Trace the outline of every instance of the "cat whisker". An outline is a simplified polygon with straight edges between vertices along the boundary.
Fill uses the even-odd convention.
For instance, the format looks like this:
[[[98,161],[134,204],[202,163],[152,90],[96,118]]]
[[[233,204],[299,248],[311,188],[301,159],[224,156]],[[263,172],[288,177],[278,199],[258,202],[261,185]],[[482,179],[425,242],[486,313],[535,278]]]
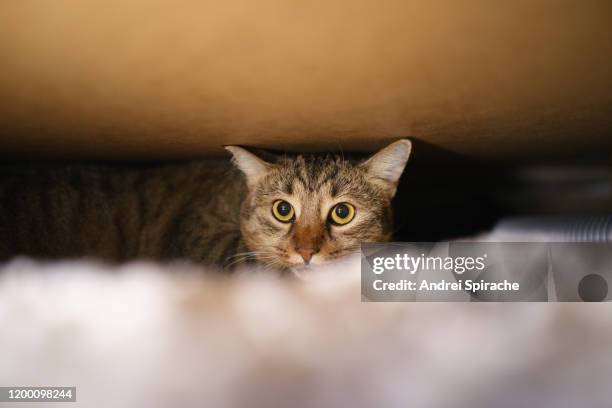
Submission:
[[[256,255],[252,254],[240,254],[242,255],[230,257],[226,261],[224,265],[228,267],[238,263],[252,259],[256,259]],[[231,262],[227,262],[231,260]],[[234,258],[233,260],[231,259]]]
[[[259,254],[263,253],[267,253],[267,251],[249,251],[245,252],[237,253],[227,258],[229,259],[245,255]]]
[[[273,260],[277,259],[277,255],[268,251],[252,251],[248,252],[245,252],[233,255],[226,260],[225,266],[229,267],[242,262],[250,260],[258,260],[260,261]],[[228,263],[226,262],[232,260]]]

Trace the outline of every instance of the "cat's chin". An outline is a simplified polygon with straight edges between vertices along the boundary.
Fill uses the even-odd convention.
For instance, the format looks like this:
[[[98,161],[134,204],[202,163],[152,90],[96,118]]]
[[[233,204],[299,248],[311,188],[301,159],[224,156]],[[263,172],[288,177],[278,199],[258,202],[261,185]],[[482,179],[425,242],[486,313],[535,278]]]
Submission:
[[[294,275],[300,279],[305,280],[312,278],[312,274],[318,269],[317,266],[310,264],[299,264],[293,266],[289,268]]]
[[[328,270],[327,266],[331,263],[329,262],[322,262],[324,263],[312,264],[298,264],[293,266],[289,268],[293,274],[293,275],[302,280],[308,280],[320,275],[324,272]]]
[[[349,279],[360,279],[361,273],[361,256],[359,252],[354,252],[338,258],[322,260],[315,264],[297,264],[287,268],[295,276],[301,280],[310,281],[316,280],[319,278],[326,280],[329,275],[340,277],[345,277]]]

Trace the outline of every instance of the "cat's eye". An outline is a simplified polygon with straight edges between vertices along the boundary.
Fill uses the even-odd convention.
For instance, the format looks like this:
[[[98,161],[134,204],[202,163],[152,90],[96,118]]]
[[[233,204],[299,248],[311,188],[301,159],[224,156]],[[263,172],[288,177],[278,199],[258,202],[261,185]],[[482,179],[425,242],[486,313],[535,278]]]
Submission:
[[[278,200],[274,202],[272,208],[272,212],[275,218],[280,221],[286,223],[292,221],[295,215],[295,211],[291,204],[286,201],[282,200]]]
[[[344,225],[349,223],[354,218],[355,214],[355,210],[354,206],[348,203],[340,203],[333,207],[330,213],[330,217],[332,222],[337,225]]]

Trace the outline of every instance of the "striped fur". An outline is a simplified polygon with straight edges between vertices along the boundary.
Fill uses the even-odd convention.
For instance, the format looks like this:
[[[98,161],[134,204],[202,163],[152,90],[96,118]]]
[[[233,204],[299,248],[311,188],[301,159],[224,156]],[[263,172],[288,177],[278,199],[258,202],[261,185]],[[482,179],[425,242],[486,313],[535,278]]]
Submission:
[[[361,242],[388,240],[391,235],[392,220],[390,203],[395,187],[372,175],[367,163],[361,164],[346,161],[337,156],[312,156],[280,157],[272,162],[265,162],[243,149],[236,147],[233,153],[247,180],[228,163],[211,160],[153,166],[74,164],[5,164],[0,167],[0,261],[21,255],[45,259],[90,257],[116,262],[138,259],[161,260],[185,260],[197,263],[224,265],[229,268],[248,261],[256,261],[274,268],[289,268],[301,263],[295,252],[296,239],[319,240],[321,250],[312,258],[312,264],[323,263],[355,251]],[[350,202],[357,208],[355,220],[345,227],[332,226],[327,219],[330,206],[339,200]],[[294,223],[282,224],[271,215],[271,205],[278,198],[286,199],[296,206],[298,217]]]
[[[19,255],[26,255],[46,259],[89,257],[118,262],[136,259],[170,260],[183,259],[201,263],[220,263],[240,250],[239,207],[245,188],[241,175],[225,162],[213,162],[209,161],[146,167],[86,165],[4,165],[0,167],[0,261]]]

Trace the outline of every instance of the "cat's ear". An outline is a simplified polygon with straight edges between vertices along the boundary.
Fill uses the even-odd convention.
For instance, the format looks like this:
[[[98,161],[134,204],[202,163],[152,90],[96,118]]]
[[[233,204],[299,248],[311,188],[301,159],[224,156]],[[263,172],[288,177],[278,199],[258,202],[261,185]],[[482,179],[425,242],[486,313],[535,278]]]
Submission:
[[[233,162],[244,174],[249,188],[253,186],[267,173],[271,166],[271,164],[261,159],[256,155],[241,147],[237,146],[225,146],[225,149],[229,151],[233,156]]]
[[[387,188],[391,196],[394,196],[399,179],[402,174],[411,152],[411,142],[406,139],[401,139],[383,148],[360,165],[366,169],[366,172],[378,183]]]

